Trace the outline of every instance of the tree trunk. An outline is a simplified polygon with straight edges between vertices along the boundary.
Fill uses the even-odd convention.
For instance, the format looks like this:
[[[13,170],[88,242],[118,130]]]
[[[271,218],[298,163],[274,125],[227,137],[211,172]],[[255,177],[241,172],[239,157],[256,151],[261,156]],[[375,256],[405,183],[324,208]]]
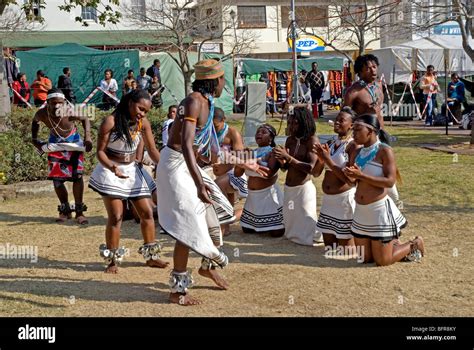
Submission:
[[[365,37],[364,28],[359,28],[359,34],[360,32],[359,40],[360,38],[359,45],[359,56],[363,55],[365,51]]]
[[[9,91],[8,83],[6,77],[5,67],[3,55],[3,47],[0,41],[0,53],[2,53],[1,57],[0,68],[0,133],[6,129],[6,120],[7,116],[11,111]]]
[[[191,79],[193,72],[194,71],[189,72],[183,73],[185,89],[185,94],[186,96],[190,94],[192,91],[192,86]]]

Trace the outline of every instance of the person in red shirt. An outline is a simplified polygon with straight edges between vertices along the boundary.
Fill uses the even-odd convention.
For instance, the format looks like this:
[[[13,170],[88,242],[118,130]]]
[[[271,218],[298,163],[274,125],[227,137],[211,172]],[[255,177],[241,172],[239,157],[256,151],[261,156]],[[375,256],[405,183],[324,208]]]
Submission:
[[[29,102],[30,96],[30,90],[29,85],[26,78],[26,74],[24,73],[19,73],[17,76],[17,80],[12,83],[12,89],[18,93],[27,102]],[[13,99],[13,103],[19,107],[27,108],[27,104],[16,94],[14,94]]]
[[[37,73],[37,78],[30,87],[33,89],[33,93],[34,103],[36,107],[40,107],[46,102],[47,98],[47,93],[52,87],[52,83],[50,79],[46,77],[44,71],[40,70]]]

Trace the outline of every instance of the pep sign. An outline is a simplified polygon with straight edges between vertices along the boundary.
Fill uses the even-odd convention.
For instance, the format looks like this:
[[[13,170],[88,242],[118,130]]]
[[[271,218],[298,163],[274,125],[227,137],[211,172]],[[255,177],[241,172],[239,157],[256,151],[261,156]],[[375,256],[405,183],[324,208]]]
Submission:
[[[304,36],[306,37],[301,37],[296,40],[296,50],[301,52],[302,51],[323,51],[324,49],[324,45],[322,41],[322,40],[312,36]],[[289,51],[291,51],[291,49],[292,45],[291,40],[289,40]]]

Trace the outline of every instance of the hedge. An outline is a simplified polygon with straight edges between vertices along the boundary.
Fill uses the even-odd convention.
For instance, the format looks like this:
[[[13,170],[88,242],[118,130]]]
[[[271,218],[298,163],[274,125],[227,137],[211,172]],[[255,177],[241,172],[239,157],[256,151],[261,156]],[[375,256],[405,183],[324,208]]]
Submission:
[[[8,131],[0,133],[0,183],[8,184],[27,181],[44,180],[47,178],[47,155],[40,156],[31,142],[31,122],[37,109],[27,109],[14,107],[8,119]],[[91,122],[91,134],[94,147],[93,151],[85,154],[84,174],[90,174],[96,164],[95,147],[97,139],[97,132],[103,118],[111,113],[95,109],[95,118]],[[166,112],[159,109],[153,109],[147,115],[152,127],[157,145],[161,144],[161,125],[166,117]],[[49,134],[49,130],[45,125],[41,123],[39,135],[39,139],[43,140],[47,140]],[[80,134],[83,138],[84,132],[81,123],[77,123]]]

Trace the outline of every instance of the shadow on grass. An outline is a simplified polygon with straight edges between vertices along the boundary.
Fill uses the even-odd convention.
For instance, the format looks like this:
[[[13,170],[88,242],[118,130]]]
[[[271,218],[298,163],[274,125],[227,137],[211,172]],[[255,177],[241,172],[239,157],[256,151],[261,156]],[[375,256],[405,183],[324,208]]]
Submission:
[[[39,257],[36,262],[32,262],[30,259],[2,259],[2,263],[0,267],[5,268],[13,268],[46,269],[69,270],[80,272],[104,272],[106,267],[104,260],[97,254],[97,262],[85,262],[69,261],[55,260]],[[154,267],[148,267],[144,260],[140,262],[132,261],[127,261],[126,257],[119,267],[119,273],[126,271],[126,268],[137,267],[141,267],[145,269],[159,269]],[[169,265],[168,269],[172,267]]]
[[[374,267],[374,264],[359,264],[356,259],[341,260],[334,258],[328,258],[324,256],[325,250],[324,246],[315,247],[298,245],[289,241],[284,238],[274,238],[260,234],[247,234],[243,233],[235,225],[232,235],[228,236],[225,240],[228,244],[224,244],[224,250],[229,257],[230,263],[247,264],[267,264],[290,265],[298,265],[310,267],[329,268],[363,268]]]
[[[65,308],[65,305],[61,305],[49,303],[39,302],[31,300],[29,300],[25,298],[8,296],[0,294],[0,301],[2,301],[2,303],[8,302],[21,303],[27,303],[37,307],[46,308]]]
[[[55,223],[56,216],[49,216],[45,217],[37,216],[24,216],[16,213],[0,212],[0,221],[8,222],[7,226],[13,226],[31,223],[38,224],[42,224],[49,225],[54,224],[64,226],[75,226],[82,227],[101,226],[105,224],[104,216],[86,216],[90,224],[84,225],[80,225],[75,221],[73,213],[73,218],[63,223]]]
[[[111,282],[107,281],[75,279],[55,277],[49,277],[9,276],[0,276],[0,287],[2,291],[13,293],[23,293],[51,297],[61,297],[65,298],[65,304],[72,295],[76,301],[84,300],[101,301],[108,302],[112,301],[119,302],[149,302],[161,304],[168,303],[168,285],[158,282],[136,284],[138,283]],[[157,290],[157,288],[167,290],[164,292]]]

